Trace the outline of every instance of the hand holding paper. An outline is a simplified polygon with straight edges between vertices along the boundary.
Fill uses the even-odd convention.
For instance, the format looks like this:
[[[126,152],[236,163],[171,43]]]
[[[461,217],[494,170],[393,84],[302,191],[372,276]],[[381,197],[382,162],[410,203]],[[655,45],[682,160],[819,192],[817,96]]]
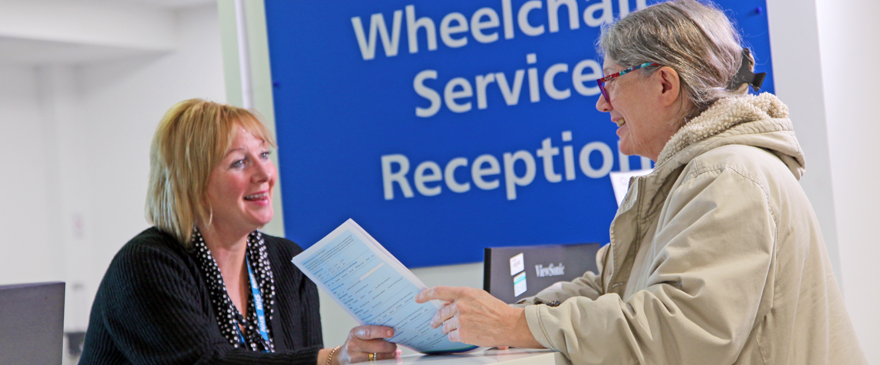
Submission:
[[[532,335],[527,323],[524,309],[512,307],[492,296],[487,291],[464,287],[450,287],[438,286],[421,292],[416,297],[416,302],[423,303],[433,300],[440,300],[447,303],[433,316],[431,326],[436,328],[440,327],[445,334],[452,340],[488,347],[495,346],[511,346],[527,348],[544,348]]]
[[[348,364],[367,361],[371,359],[370,354],[372,354],[372,359],[379,360],[393,359],[399,356],[400,351],[395,344],[387,342],[384,340],[393,336],[393,330],[387,327],[366,325],[355,326],[350,332],[347,339],[344,344],[337,349],[335,358],[339,364]],[[319,364],[327,363],[319,356]]]
[[[394,336],[387,340],[426,353],[449,352],[469,350],[475,346],[452,342],[438,329],[431,328],[431,321],[439,306],[435,303],[415,303],[415,296],[426,288],[423,283],[355,222],[349,219],[313,246],[293,258],[292,262],[362,324],[389,326],[394,329]]]

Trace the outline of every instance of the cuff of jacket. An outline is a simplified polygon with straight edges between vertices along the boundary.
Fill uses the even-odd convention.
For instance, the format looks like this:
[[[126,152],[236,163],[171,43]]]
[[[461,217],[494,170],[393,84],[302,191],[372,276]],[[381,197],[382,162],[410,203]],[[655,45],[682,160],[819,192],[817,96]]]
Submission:
[[[542,319],[542,311],[554,309],[545,305],[530,305],[525,307],[525,313],[529,329],[534,337],[540,344],[548,349],[559,351],[559,349],[555,348],[550,340],[549,334]]]

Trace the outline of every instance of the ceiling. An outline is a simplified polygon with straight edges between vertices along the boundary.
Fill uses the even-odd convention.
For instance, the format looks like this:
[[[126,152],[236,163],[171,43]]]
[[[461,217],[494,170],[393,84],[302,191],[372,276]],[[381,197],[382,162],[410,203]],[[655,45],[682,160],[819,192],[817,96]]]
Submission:
[[[162,43],[162,39],[156,40],[156,35],[167,28],[167,15],[186,8],[217,5],[218,0],[0,0],[0,12],[5,10],[6,14],[0,14],[5,24],[0,24],[0,64],[19,64],[30,65],[53,64],[78,64],[148,54],[158,54],[173,49],[173,44],[157,47],[143,47],[144,42]],[[109,43],[101,35],[120,33],[130,34],[134,28],[139,35],[130,37],[141,37],[144,41],[140,43]],[[104,21],[108,13],[115,21]],[[127,29],[118,29],[130,25]],[[69,35],[76,34],[78,38]]]
[[[144,6],[152,6],[160,8],[167,8],[172,9],[199,6],[207,4],[216,4],[218,0],[67,0],[73,2],[111,3],[124,4],[134,4]]]

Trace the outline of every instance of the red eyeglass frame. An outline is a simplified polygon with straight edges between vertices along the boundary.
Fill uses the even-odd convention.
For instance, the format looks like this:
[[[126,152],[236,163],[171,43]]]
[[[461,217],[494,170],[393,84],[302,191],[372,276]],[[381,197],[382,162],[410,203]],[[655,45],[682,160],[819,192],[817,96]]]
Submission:
[[[654,66],[659,67],[662,65],[655,63],[643,63],[643,64],[632,67],[610,75],[604,77],[596,80],[598,86],[602,94],[606,101],[609,105],[611,104],[610,99],[604,85],[605,82],[609,81],[624,75],[631,72],[642,68]]]

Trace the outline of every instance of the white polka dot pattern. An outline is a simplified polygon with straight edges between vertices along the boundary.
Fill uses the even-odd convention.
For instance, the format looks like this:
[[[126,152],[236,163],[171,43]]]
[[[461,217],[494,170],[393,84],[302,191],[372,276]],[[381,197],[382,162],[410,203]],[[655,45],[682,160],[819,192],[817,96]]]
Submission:
[[[195,256],[209,287],[212,307],[215,313],[215,318],[224,337],[236,348],[241,347],[240,337],[236,328],[240,323],[246,329],[243,333],[247,347],[253,351],[263,351],[274,352],[274,342],[271,329],[271,322],[274,312],[275,285],[266,247],[262,234],[258,230],[248,234],[247,255],[260,289],[260,293],[263,299],[269,338],[268,344],[259,333],[253,295],[248,291],[247,307],[248,318],[244,319],[229,297],[222,275],[217,264],[198,229],[194,227],[192,238]]]

